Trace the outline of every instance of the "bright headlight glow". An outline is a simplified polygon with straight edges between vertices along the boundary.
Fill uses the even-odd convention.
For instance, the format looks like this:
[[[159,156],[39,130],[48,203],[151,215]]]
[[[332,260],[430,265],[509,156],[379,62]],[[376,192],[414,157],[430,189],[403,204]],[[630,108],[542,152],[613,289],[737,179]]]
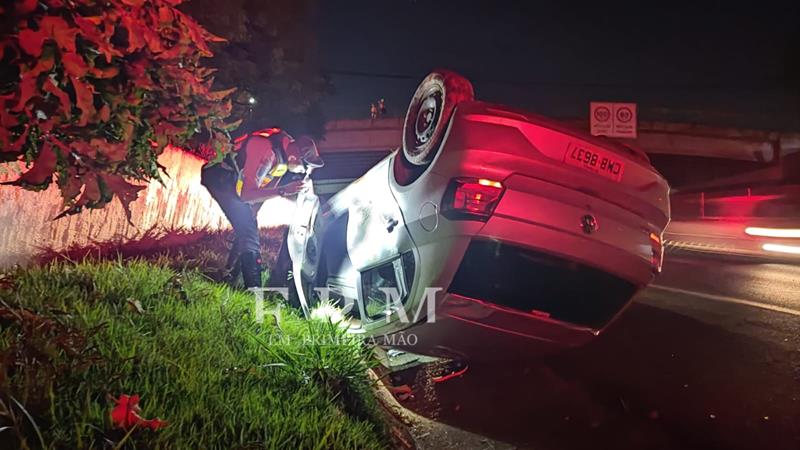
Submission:
[[[783,253],[800,255],[800,246],[795,246],[776,244],[767,243],[762,246],[762,249],[766,251]]]
[[[768,237],[783,238],[800,238],[800,229],[789,229],[773,228],[751,227],[745,228],[745,233],[752,236]]]

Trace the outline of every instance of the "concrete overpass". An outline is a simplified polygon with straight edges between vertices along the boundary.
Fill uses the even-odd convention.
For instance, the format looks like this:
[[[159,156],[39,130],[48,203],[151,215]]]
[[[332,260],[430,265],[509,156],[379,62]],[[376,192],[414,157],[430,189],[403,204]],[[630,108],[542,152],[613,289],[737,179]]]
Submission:
[[[800,133],[783,133],[755,130],[712,127],[702,125],[644,121],[639,124],[639,137],[634,140],[626,140],[625,144],[640,148],[649,154],[654,165],[676,186],[697,185],[709,180],[721,180],[770,168],[768,177],[782,177],[785,171],[776,168],[788,155],[800,156]],[[319,142],[320,151],[326,162],[326,167],[319,171],[316,178],[320,193],[332,193],[363,173],[392,150],[400,146],[403,118],[381,118],[373,120],[342,120],[332,121],[327,124],[325,138]],[[565,120],[578,129],[588,130],[588,123],[584,120]]]

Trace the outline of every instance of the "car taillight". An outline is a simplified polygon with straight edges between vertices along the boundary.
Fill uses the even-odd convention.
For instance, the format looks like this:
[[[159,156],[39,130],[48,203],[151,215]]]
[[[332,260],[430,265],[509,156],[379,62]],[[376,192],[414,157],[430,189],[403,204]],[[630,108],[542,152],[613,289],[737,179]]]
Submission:
[[[651,259],[651,264],[652,268],[655,273],[660,273],[662,269],[663,259],[663,248],[662,239],[660,235],[651,232],[649,238],[650,236],[650,241],[652,254]]]
[[[502,195],[504,188],[500,182],[486,179],[472,178],[454,178],[450,183],[444,195],[442,202],[442,212],[444,216],[452,220],[463,219],[481,220],[485,221],[491,216]]]

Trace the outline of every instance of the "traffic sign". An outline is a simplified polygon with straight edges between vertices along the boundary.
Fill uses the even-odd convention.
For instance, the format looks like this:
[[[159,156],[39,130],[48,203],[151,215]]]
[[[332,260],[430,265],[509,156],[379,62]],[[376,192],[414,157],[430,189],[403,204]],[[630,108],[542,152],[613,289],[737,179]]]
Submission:
[[[637,105],[634,103],[590,102],[590,134],[597,136],[602,136],[626,138],[637,138]]]

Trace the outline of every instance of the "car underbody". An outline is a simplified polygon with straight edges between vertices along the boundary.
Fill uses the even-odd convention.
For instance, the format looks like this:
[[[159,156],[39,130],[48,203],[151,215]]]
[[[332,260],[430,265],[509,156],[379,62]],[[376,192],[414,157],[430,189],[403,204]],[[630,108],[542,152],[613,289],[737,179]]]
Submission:
[[[636,292],[653,280],[662,263],[661,235],[669,220],[668,184],[652,167],[643,152],[573,130],[556,122],[523,111],[458,97],[460,101],[448,111],[440,104],[449,98],[438,94],[434,100],[412,101],[405,127],[415,127],[416,133],[407,134],[403,145],[360,178],[322,204],[311,191],[300,194],[296,223],[290,227],[289,239],[295,278],[307,308],[320,301],[314,288],[329,288],[323,297],[347,309],[352,331],[416,353],[478,359],[504,354],[542,353],[584,344],[597,335],[624,310]],[[421,164],[404,148],[413,143],[428,150],[439,132],[438,144]],[[438,85],[417,91],[430,96]]]

